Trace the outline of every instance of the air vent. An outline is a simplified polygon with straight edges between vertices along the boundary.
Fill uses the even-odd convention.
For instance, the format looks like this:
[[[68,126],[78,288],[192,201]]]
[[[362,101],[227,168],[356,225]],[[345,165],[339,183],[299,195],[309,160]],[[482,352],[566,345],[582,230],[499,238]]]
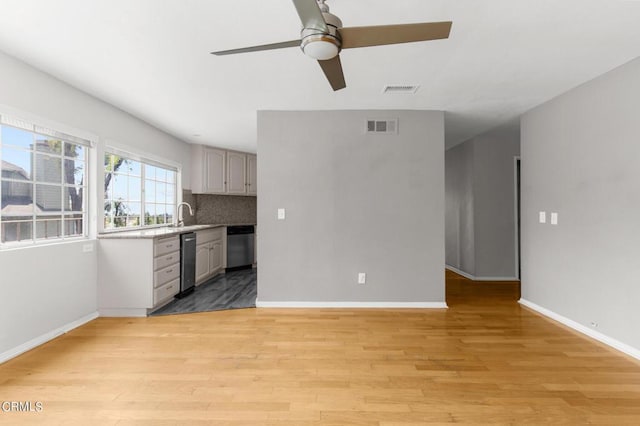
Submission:
[[[383,89],[383,94],[415,94],[418,90],[420,86],[418,85],[386,85]]]
[[[366,133],[385,134],[398,134],[398,119],[388,119],[384,120],[372,119],[366,119]]]

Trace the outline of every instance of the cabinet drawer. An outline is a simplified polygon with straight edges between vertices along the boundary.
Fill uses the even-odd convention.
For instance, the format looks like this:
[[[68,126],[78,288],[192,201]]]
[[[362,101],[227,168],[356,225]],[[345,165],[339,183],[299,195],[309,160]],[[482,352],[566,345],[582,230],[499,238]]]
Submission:
[[[180,248],[180,243],[178,237],[175,237],[160,239],[155,242],[154,249],[154,256],[160,256],[174,251],[178,251]]]
[[[180,277],[180,267],[179,262],[178,264],[174,264],[159,270],[154,273],[154,287],[158,287],[170,281]]]
[[[178,278],[158,288],[154,289],[154,306],[166,300],[171,297],[175,296],[179,291],[180,283]]]
[[[174,252],[158,257],[154,258],[154,271],[167,267],[176,263],[178,267],[180,260],[179,252]]]
[[[217,240],[221,240],[223,236],[223,227],[218,227],[218,228],[203,230],[196,233],[197,244],[201,244]]]

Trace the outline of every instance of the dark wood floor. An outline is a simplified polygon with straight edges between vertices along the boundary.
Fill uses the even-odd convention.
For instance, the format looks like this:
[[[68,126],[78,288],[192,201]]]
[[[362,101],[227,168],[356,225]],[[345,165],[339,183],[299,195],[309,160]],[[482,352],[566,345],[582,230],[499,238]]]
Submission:
[[[447,272],[447,309],[247,309],[134,319],[100,318],[0,366],[0,399],[4,401],[41,401],[44,409],[39,413],[0,413],[0,424],[91,425],[417,425],[450,423],[473,424],[565,424],[640,425],[640,363],[523,308],[517,303],[518,283],[474,283]]]
[[[516,306],[515,304],[520,298],[520,281],[491,281],[475,282],[461,276],[447,269],[446,274],[446,298],[447,304],[451,307],[456,306],[460,307],[483,306],[487,304],[494,305],[499,304]]]
[[[257,269],[249,268],[220,274],[195,288],[194,292],[180,299],[176,299],[153,313],[153,316],[160,315],[202,312],[231,309],[250,308],[255,307],[257,292]]]

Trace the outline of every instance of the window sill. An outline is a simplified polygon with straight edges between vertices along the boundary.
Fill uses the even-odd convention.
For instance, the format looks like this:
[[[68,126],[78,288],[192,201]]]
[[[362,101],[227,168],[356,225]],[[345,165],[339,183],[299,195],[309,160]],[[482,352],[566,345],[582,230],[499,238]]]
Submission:
[[[13,251],[18,250],[39,248],[42,247],[48,247],[58,245],[79,243],[81,242],[94,241],[96,240],[89,237],[85,236],[83,237],[77,237],[61,239],[51,240],[46,240],[34,242],[30,241],[31,242],[0,243],[0,252]]]

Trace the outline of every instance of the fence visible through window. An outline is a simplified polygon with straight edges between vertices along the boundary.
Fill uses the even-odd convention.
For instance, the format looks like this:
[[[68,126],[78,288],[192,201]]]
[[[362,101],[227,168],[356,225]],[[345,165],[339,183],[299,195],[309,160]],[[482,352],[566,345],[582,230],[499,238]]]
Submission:
[[[89,142],[40,127],[2,116],[0,124],[0,169],[1,173],[0,236],[0,243],[35,242],[85,236],[87,215],[87,162],[89,147]]]

